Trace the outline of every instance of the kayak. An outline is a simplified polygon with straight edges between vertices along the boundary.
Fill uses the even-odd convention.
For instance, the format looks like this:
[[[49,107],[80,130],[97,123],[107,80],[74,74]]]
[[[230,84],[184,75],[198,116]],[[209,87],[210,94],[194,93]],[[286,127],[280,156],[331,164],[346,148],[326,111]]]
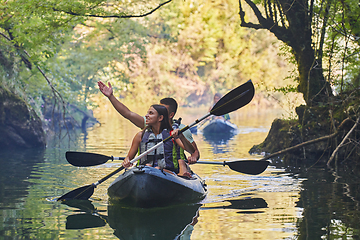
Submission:
[[[237,126],[234,124],[230,122],[223,119],[214,119],[204,126],[203,131],[202,129],[203,134],[223,134],[236,133],[237,129]]]
[[[197,174],[193,173],[192,178],[182,177],[148,166],[142,166],[129,169],[115,179],[108,188],[108,194],[111,203],[121,203],[127,206],[145,208],[162,207],[186,203],[197,203],[204,199],[207,193],[205,181],[200,178]]]

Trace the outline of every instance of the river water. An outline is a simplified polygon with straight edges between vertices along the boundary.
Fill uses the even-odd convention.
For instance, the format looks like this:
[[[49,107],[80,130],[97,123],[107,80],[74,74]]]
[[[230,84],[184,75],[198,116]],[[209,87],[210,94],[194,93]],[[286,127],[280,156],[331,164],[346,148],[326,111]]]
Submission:
[[[110,109],[94,112],[101,124],[93,127],[85,134],[65,134],[50,141],[46,150],[5,151],[0,154],[0,239],[187,239],[359,239],[359,182],[355,180],[349,183],[327,169],[311,167],[305,170],[270,166],[261,175],[247,175],[232,171],[227,166],[198,164],[192,166],[192,170],[205,179],[208,186],[208,195],[200,204],[173,208],[149,210],[137,210],[108,205],[107,186],[116,178],[113,177],[98,186],[90,200],[67,205],[56,202],[56,198],[76,188],[96,182],[121,165],[119,161],[109,162],[100,166],[81,168],[70,165],[65,158],[65,151],[83,151],[116,156],[125,156],[134,135],[139,130]],[[216,161],[250,159],[258,159],[262,156],[252,156],[248,154],[250,148],[264,140],[274,118],[281,117],[282,112],[273,110],[259,111],[246,107],[230,115],[233,121],[239,128],[239,133],[230,139],[207,139],[200,133],[193,136],[201,153],[201,161]],[[184,109],[176,115],[183,117],[183,122],[187,125],[207,112],[203,109]]]

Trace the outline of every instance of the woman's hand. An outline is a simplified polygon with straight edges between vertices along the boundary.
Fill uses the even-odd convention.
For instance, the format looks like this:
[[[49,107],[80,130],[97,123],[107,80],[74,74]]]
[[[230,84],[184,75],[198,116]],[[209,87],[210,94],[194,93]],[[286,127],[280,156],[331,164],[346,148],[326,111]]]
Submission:
[[[126,168],[128,168],[132,166],[133,165],[130,161],[129,157],[126,157],[122,163],[122,165]]]
[[[103,82],[99,81],[98,80],[98,85],[100,90],[105,96],[109,98],[112,94],[113,96],[113,90],[111,85],[109,81],[108,84],[108,86],[106,86]]]
[[[179,129],[174,129],[176,130],[171,131],[171,136],[175,139],[176,139],[182,136],[182,132],[179,133]]]

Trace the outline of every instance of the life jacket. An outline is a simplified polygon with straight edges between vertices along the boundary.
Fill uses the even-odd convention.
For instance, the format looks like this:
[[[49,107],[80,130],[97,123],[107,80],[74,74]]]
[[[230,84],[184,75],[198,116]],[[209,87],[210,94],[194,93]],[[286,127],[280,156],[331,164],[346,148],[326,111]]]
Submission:
[[[172,128],[174,129],[178,129],[180,126],[182,118],[178,118],[180,119],[175,120],[177,119],[173,119]]]
[[[158,166],[162,169],[167,169],[176,173],[180,172],[179,171],[178,159],[180,159],[180,147],[172,140],[164,142],[164,144],[147,155],[140,159],[140,164],[146,161],[154,167]],[[160,142],[170,136],[170,132],[165,128],[160,134],[156,135],[153,133],[151,129],[146,129],[142,137],[140,144],[139,150],[140,154],[146,151]]]
[[[177,119],[173,119],[172,127],[175,131],[175,129],[179,129],[180,127],[182,118],[178,118],[180,119],[175,120]],[[184,149],[183,149],[179,147],[179,150],[180,158],[178,159],[187,160],[187,158],[185,154]]]

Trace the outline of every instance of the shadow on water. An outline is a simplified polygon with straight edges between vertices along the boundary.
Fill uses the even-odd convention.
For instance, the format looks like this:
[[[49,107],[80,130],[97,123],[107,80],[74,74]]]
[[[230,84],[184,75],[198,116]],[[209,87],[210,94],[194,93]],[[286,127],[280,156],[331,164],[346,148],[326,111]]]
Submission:
[[[1,164],[0,173],[0,209],[13,208],[14,203],[23,202],[23,198],[25,198],[28,194],[28,190],[32,182],[26,181],[30,176],[36,164],[44,161],[44,149],[23,149],[21,150],[2,150],[0,154],[0,166]]]
[[[226,200],[222,202],[229,203],[230,203],[230,205],[226,205],[209,207],[201,207],[202,210],[211,209],[226,209],[239,210],[243,210],[236,213],[247,214],[264,213],[264,208],[268,208],[268,205],[266,201],[262,198],[248,198],[242,199],[238,199]],[[258,210],[261,209],[263,210]]]
[[[114,235],[120,239],[132,239],[137,240],[154,238],[152,239],[177,239],[185,234],[191,233],[192,228],[197,222],[198,214],[201,204],[185,205],[180,205],[172,207],[147,209],[135,208],[126,208],[121,205],[113,204],[108,205],[107,215],[98,211],[90,201],[86,200],[74,200],[64,202],[64,204],[77,209],[74,214],[67,216],[66,223],[66,229],[82,229],[100,227],[104,227],[107,222],[114,231]]]

